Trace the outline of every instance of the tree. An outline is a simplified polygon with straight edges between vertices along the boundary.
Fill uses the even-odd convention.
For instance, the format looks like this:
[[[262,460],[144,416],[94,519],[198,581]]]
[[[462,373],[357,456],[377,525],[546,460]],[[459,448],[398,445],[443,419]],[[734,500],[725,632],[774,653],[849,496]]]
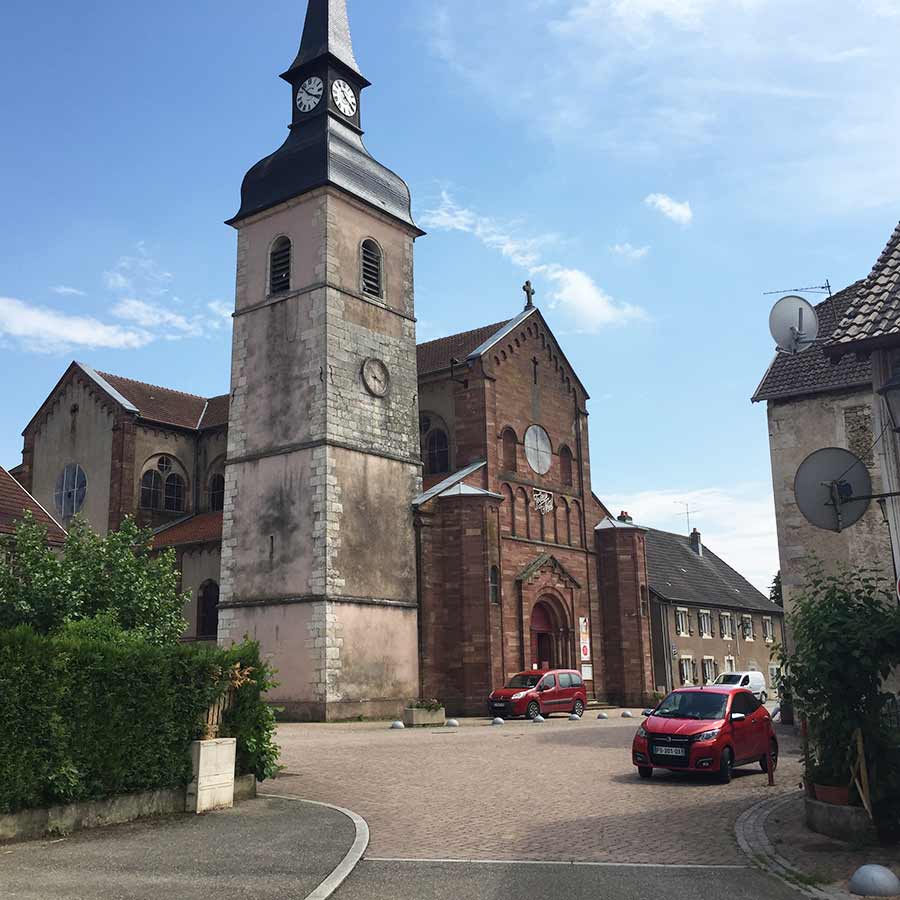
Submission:
[[[73,520],[61,554],[48,548],[46,528],[26,514],[13,535],[0,538],[0,629],[24,624],[46,634],[73,622],[102,618],[155,644],[175,643],[186,628],[182,612],[188,596],[180,592],[174,552],[152,553],[152,531],[140,529],[132,519],[126,519],[120,530],[101,538],[80,518]]]
[[[770,588],[770,592],[769,596],[771,601],[778,606],[783,608],[784,604],[783,599],[781,574],[780,569],[774,577]]]

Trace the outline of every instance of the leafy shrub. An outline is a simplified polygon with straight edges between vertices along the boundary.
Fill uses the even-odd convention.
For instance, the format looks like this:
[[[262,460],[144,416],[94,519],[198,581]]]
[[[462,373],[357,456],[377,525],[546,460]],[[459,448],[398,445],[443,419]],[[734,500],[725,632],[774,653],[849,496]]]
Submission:
[[[438,699],[416,699],[411,701],[407,704],[407,708],[414,709],[420,709],[433,712],[437,711],[443,708],[443,704]]]

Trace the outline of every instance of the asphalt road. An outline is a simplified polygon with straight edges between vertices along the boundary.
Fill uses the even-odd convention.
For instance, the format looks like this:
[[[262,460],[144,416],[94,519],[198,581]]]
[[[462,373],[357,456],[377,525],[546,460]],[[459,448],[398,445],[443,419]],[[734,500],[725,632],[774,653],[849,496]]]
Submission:
[[[470,900],[534,900],[541,898],[575,900],[647,900],[654,897],[676,900],[726,897],[730,900],[799,900],[802,895],[754,868],[678,868],[667,866],[572,865],[555,863],[413,862],[363,860],[334,896],[336,900]]]

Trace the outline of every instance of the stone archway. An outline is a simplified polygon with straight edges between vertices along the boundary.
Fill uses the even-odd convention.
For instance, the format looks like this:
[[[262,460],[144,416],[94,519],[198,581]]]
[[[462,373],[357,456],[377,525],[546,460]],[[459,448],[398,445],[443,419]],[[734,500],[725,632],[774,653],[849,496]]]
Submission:
[[[539,668],[571,668],[571,631],[568,626],[565,608],[554,596],[545,593],[538,600],[532,609],[530,620],[530,637],[531,663]]]

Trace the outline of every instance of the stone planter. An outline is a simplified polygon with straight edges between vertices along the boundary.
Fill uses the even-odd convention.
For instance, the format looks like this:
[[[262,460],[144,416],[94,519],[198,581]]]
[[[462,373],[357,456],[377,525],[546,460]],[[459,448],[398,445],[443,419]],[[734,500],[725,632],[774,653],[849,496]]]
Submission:
[[[425,709],[415,708],[405,708],[403,712],[403,722],[406,727],[424,726],[443,726],[445,721],[445,711],[442,706],[440,709],[434,711]]]
[[[809,829],[836,839],[851,842],[874,843],[877,838],[874,828],[864,808],[823,802],[804,797],[806,825]]]
[[[820,802],[828,804],[845,806],[849,805],[849,786],[830,786],[814,784],[814,789],[815,799]]]

